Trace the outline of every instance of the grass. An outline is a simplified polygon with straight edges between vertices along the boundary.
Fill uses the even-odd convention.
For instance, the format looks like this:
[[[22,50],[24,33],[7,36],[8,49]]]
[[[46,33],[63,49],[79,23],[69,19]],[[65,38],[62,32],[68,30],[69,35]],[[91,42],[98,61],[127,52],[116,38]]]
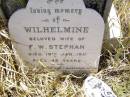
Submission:
[[[0,96],[3,97],[84,97],[84,93],[82,88],[83,80],[87,77],[84,75],[78,77],[71,74],[64,74],[54,70],[50,70],[46,65],[40,62],[38,64],[42,69],[41,68],[37,69],[32,67],[28,68],[21,60],[17,54],[15,50],[12,49],[13,45],[12,47],[11,41],[8,35],[7,26],[7,24],[5,20],[1,17],[0,18]],[[101,69],[97,74],[92,74],[95,76],[101,79],[107,83],[111,87],[118,97],[130,97],[130,52],[129,37],[130,31],[128,19],[129,18],[128,14],[130,13],[128,11],[130,7],[128,0],[115,0],[114,3],[116,6],[118,10],[118,14],[120,18],[122,27],[122,30],[124,34],[123,38],[118,40],[119,44],[119,48],[114,48],[110,50],[105,49],[102,54],[103,54],[103,61],[99,64],[101,65],[102,64],[103,66],[106,65],[106,67]]]

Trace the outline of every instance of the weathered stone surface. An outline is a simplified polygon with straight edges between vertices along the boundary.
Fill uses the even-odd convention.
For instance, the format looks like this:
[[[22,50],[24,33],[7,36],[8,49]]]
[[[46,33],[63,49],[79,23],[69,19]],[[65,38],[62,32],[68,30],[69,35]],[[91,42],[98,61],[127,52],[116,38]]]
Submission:
[[[84,2],[80,0],[29,0],[29,2],[26,8],[18,11],[12,15],[9,21],[9,30],[11,39],[15,40],[14,45],[22,59],[26,62],[32,63],[34,67],[34,65],[38,66],[37,62],[40,60],[41,61],[48,65],[49,68],[54,68],[60,70],[67,71],[71,72],[71,73],[80,71],[81,72],[87,71],[92,72],[96,72],[98,68],[99,61],[102,44],[104,29],[104,23],[103,19],[100,14],[96,12],[97,11],[85,7]]]
[[[84,83],[83,90],[84,88],[85,97],[117,97],[110,87],[105,83],[101,80],[95,77],[91,76],[87,77]]]

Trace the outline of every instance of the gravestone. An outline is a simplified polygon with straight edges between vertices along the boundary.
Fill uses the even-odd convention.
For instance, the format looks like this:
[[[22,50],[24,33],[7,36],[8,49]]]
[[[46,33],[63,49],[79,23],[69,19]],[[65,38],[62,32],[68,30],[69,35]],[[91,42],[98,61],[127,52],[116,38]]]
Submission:
[[[112,0],[83,0],[86,7],[87,8],[91,8],[95,10],[100,13],[100,14],[103,18],[105,22],[106,25],[108,25],[107,19],[108,19],[109,14],[112,4]],[[26,7],[28,0],[0,0],[1,1],[2,1],[1,7],[2,7],[4,14],[5,15],[8,20],[10,16],[16,11],[22,8]],[[110,33],[109,28],[110,30],[109,26],[106,26],[106,28],[104,36],[104,47],[108,49],[109,46],[107,45],[111,43],[108,42],[111,40],[110,37]]]
[[[98,70],[98,66],[100,57],[100,55],[102,44],[104,29],[104,22],[102,17],[95,10],[91,9],[90,8],[86,9],[83,1],[81,0],[30,0],[26,8],[15,12],[11,17],[9,21],[9,30],[12,41],[18,53],[25,62],[28,62],[36,66],[39,60],[43,62],[48,65],[49,68],[53,68],[58,69],[64,71],[76,72],[79,71],[88,71],[93,72]]]

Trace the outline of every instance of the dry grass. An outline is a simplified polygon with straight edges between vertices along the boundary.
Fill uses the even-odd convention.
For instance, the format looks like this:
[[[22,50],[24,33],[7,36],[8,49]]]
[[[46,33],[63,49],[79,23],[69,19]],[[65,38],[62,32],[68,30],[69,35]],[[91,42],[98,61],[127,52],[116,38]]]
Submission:
[[[30,68],[26,67],[21,61],[20,59],[11,48],[11,44],[9,47],[8,44],[9,43],[10,43],[10,40],[3,37],[3,38],[0,44],[0,84],[0,95],[3,97],[74,97],[78,96],[79,97],[83,97],[83,93],[81,87],[81,85],[72,80],[77,80],[77,81],[82,79],[82,77],[80,78],[79,76],[79,78],[73,75],[64,75],[59,72],[58,72],[48,69],[46,65],[42,63],[39,62],[42,68],[43,69]],[[2,34],[2,29],[1,32]],[[7,40],[9,41],[5,41],[6,40]]]
[[[26,65],[22,63],[21,59],[19,57],[16,53],[12,48],[12,46],[10,38],[9,38],[6,24],[6,20],[5,22],[1,16],[0,18],[0,97],[84,97],[84,92],[83,94],[82,86],[84,78],[84,76],[78,77],[75,76],[71,74],[67,75],[68,74],[63,74],[54,70],[50,70],[46,65],[40,62],[38,63],[42,68],[43,69],[30,68],[26,67]],[[119,97],[130,97],[130,59],[129,38],[129,23],[127,19],[128,19],[128,10],[129,6],[126,2],[130,0],[128,0],[124,3],[118,3],[121,2],[125,2],[122,0],[115,0],[114,3],[116,4],[119,11],[119,15],[121,19],[122,26],[122,30],[123,30],[125,34],[125,38],[119,40],[120,47],[118,48],[113,48],[113,51],[107,51],[108,55],[105,59],[106,65],[107,63],[107,68],[103,69],[98,73],[94,75],[103,80],[111,86],[114,91],[118,96]]]
[[[70,75],[61,74],[61,73],[54,70],[50,70],[46,65],[40,62],[39,63],[42,68],[42,69],[31,68],[31,67],[29,68],[24,65],[19,57],[13,49],[12,51],[12,45],[9,43],[11,42],[7,34],[4,33],[6,32],[5,29],[6,26],[1,28],[1,33],[0,31],[1,36],[0,49],[0,85],[0,95],[3,97],[74,97],[79,96],[77,97],[82,97],[84,96],[81,83],[77,83],[81,81],[82,79],[82,77],[77,77],[73,75],[69,74]]]

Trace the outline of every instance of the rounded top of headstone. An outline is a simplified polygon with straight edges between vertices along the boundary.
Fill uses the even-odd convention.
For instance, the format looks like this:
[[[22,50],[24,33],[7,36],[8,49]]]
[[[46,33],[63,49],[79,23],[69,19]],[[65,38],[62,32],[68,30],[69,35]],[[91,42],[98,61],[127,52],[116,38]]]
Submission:
[[[70,0],[29,0],[29,2],[26,8],[18,11],[14,13],[11,17],[9,21],[9,30],[11,38],[15,41],[14,45],[22,59],[33,64],[37,64],[37,61],[40,60],[46,63],[50,68],[54,68],[62,70],[74,71],[81,70],[89,70],[87,71],[97,70],[99,61],[101,48],[102,44],[104,28],[104,23],[103,19],[100,15],[99,13],[92,9],[86,9],[84,4],[83,1],[79,0],[74,0],[76,1]]]

